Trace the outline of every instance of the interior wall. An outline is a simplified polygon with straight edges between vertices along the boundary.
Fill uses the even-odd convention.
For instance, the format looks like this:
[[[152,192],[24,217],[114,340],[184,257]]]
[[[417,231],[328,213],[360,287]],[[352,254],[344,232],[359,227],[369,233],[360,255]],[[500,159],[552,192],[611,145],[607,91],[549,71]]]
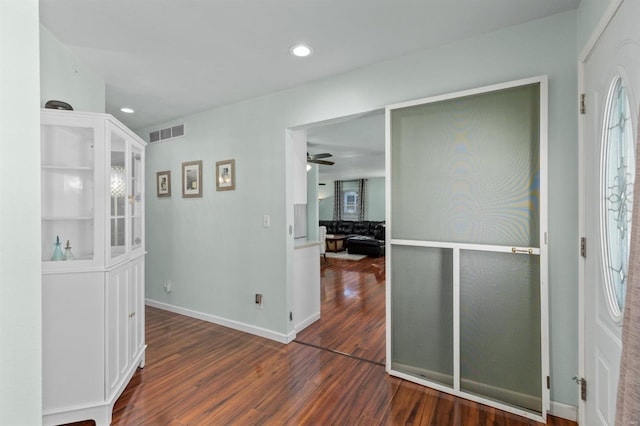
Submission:
[[[611,4],[620,0],[581,0],[580,5],[577,11],[578,54],[580,54],[583,48],[591,36],[604,13]]]
[[[324,185],[319,187],[318,193],[319,201],[319,220],[333,220],[334,190],[334,181],[327,181],[323,180],[321,181]]]
[[[105,82],[103,77],[90,68],[43,26],[40,24],[40,57],[41,77],[40,84],[41,88],[40,99],[40,104],[42,108],[48,100],[59,100],[69,103],[76,111],[105,113]]]
[[[551,399],[562,403],[577,405],[575,386],[571,379],[577,372],[577,242],[578,191],[576,11],[572,11],[358,69],[335,77],[182,118],[162,125],[185,122],[187,135],[178,140],[150,145],[147,150],[147,297],[153,300],[281,335],[289,335],[293,327],[289,320],[293,239],[288,231],[292,221],[293,202],[288,157],[285,141],[285,129],[375,110],[392,103],[544,74],[549,76],[549,254],[551,374]],[[197,199],[183,199],[180,195],[180,163],[193,160],[204,160],[204,196]],[[236,158],[236,191],[216,192],[213,173],[215,161]],[[155,172],[171,169],[174,188],[172,198],[159,199],[155,195]],[[252,296],[258,289],[263,295],[263,309],[256,309]],[[162,288],[166,279],[173,281],[173,291],[167,295]],[[271,214],[271,228],[263,228],[263,214]],[[148,138],[148,129],[140,129],[141,137]]]
[[[310,240],[317,241],[319,237],[318,223],[319,219],[319,197],[318,195],[319,191],[318,178],[319,180],[318,169],[318,165],[314,164],[311,164],[311,168],[307,173],[307,238]]]
[[[368,204],[367,219],[373,221],[381,221],[385,220],[385,207],[386,209],[385,200],[385,178],[369,178],[367,184],[367,202]]]
[[[2,272],[0,286],[0,425],[32,425],[41,424],[42,409],[41,336],[40,189],[40,139],[38,29],[39,21],[37,0],[0,1],[0,87],[0,182],[0,242],[0,268]]]

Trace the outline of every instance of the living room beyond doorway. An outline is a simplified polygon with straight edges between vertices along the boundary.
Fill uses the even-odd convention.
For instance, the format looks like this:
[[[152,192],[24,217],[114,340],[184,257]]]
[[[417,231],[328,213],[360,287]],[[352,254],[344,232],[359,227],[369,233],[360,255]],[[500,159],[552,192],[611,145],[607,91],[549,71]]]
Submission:
[[[321,318],[298,334],[295,342],[312,346],[378,364],[384,365],[385,361],[385,256],[380,257],[367,257],[358,261],[333,258],[321,261]]]

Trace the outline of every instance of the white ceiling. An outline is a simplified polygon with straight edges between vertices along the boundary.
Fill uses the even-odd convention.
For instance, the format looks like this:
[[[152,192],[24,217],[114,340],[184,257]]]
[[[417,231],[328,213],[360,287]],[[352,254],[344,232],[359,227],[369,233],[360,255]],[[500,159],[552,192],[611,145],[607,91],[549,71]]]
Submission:
[[[576,8],[580,0],[182,0],[40,0],[40,17],[43,25],[106,80],[106,110],[135,130],[204,110],[299,85],[414,51],[447,43]],[[288,52],[290,45],[304,41],[314,47],[314,55],[305,59],[291,57]],[[136,114],[126,115],[119,111],[124,105],[136,109]]]
[[[330,153],[334,156],[325,160],[335,161],[335,165],[318,165],[319,175],[321,182],[377,177],[385,177],[385,154],[384,109],[363,116],[351,117],[318,127],[307,129],[307,149],[309,154]]]
[[[106,110],[133,129],[139,129],[208,109],[299,85],[419,50],[448,43],[576,8],[579,0],[181,0],[40,0],[40,20],[46,28],[106,80]],[[309,153],[332,152],[336,166],[320,166],[321,180],[384,176],[384,116],[379,113],[308,130]],[[303,59],[289,56],[289,47],[300,42],[311,44],[314,55]],[[119,109],[124,106],[135,108],[135,114],[123,114]]]

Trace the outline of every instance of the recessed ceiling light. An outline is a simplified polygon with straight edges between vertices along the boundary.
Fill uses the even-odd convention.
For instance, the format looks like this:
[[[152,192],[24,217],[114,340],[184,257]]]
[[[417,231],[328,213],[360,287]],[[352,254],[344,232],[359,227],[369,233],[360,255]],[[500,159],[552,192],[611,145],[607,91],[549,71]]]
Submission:
[[[295,56],[300,57],[306,57],[310,55],[311,55],[312,51],[311,47],[303,44],[297,44],[299,45],[295,45],[290,48],[290,53]]]
[[[125,113],[130,113],[128,114],[134,113],[134,110],[132,108],[124,107],[120,109],[122,110],[121,111]]]

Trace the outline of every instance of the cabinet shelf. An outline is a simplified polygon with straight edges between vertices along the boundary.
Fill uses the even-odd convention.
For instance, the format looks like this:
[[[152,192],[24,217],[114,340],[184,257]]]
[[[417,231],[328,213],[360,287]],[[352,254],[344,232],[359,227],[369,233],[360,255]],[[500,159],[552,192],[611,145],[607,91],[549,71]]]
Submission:
[[[76,257],[72,260],[62,260],[58,261],[48,260],[44,260],[41,262],[46,263],[66,264],[68,265],[81,261],[85,261],[90,260],[92,259],[92,255],[79,256],[75,256],[75,254],[73,255]]]
[[[42,219],[44,221],[72,221],[76,220],[81,221],[89,221],[94,219],[94,217],[90,216],[43,216]]]
[[[91,166],[73,166],[59,165],[43,164],[42,166],[41,164],[41,169],[45,170],[49,170],[56,171],[56,170],[63,171],[86,171],[90,172],[94,170],[95,169]]]

